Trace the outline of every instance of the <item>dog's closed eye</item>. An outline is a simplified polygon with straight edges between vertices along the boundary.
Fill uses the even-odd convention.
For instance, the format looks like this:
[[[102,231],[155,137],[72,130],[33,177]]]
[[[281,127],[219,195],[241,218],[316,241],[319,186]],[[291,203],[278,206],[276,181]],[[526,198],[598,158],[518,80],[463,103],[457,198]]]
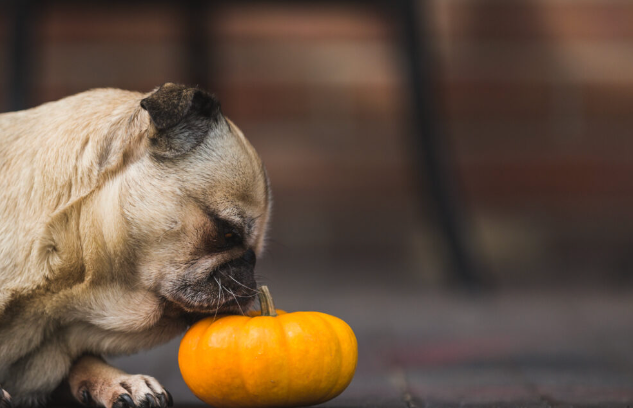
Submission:
[[[216,218],[215,222],[216,224],[217,233],[214,245],[218,248],[216,249],[225,250],[239,246],[243,245],[243,239],[239,229],[237,226],[230,222],[222,219]]]

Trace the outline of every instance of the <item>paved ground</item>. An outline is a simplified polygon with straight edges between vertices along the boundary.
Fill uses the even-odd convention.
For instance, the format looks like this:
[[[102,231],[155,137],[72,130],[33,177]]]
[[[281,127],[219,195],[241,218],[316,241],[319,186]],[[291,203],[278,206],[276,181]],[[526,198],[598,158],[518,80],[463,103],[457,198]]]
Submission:
[[[326,405],[330,407],[538,407],[633,406],[633,294],[581,291],[574,293],[518,293],[479,298],[468,298],[452,295],[427,294],[423,299],[403,301],[404,311],[392,310],[396,321],[386,326],[383,333],[361,331],[361,361],[357,378],[344,395]],[[407,303],[418,307],[409,309]]]
[[[270,279],[268,283],[279,306],[290,310],[313,309],[337,315],[350,323],[358,336],[360,360],[356,377],[346,392],[323,406],[332,408],[377,407],[623,407],[633,406],[633,291],[584,289],[549,291],[523,290],[476,296],[452,293],[424,292],[415,284],[375,276],[362,280],[356,278],[342,279],[335,285],[316,274],[308,274],[313,278],[289,279]],[[154,374],[171,390],[179,406],[193,406],[198,404],[181,381],[175,361],[177,343],[175,342],[145,354],[115,361],[127,371]]]

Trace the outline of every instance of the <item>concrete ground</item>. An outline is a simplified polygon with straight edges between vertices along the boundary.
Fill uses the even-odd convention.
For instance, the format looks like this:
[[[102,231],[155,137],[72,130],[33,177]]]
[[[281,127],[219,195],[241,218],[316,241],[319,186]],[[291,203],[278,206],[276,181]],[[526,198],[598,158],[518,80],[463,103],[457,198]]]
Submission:
[[[363,276],[338,275],[323,277],[316,268],[312,273],[271,275],[263,282],[269,285],[278,307],[290,310],[317,310],[336,315],[347,321],[355,331],[359,342],[359,364],[354,381],[343,394],[322,406],[331,408],[378,407],[633,407],[633,291],[588,288],[544,291],[540,290],[502,291],[495,294],[473,295],[420,290],[420,285],[401,277],[394,279],[388,272]],[[113,359],[114,363],[130,372],[154,375],[173,393],[177,407],[202,405],[188,390],[181,380],[177,366],[177,341],[132,357]]]
[[[633,406],[633,294],[593,293],[584,292],[572,294],[505,294],[489,298],[471,299],[454,296],[427,295],[424,301],[409,300],[418,304],[418,317],[412,313],[380,334],[374,332],[361,347],[361,360],[357,376],[347,392],[338,399],[325,405],[331,407],[580,407]]]

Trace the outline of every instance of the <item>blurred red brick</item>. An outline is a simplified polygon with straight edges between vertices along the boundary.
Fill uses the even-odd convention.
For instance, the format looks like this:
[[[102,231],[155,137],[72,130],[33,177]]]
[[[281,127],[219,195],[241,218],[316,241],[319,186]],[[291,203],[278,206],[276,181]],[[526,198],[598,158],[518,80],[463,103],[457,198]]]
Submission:
[[[569,211],[585,214],[595,211],[595,204],[601,202],[608,208],[610,203],[618,203],[623,211],[633,205],[633,162],[614,162],[610,160],[601,160],[589,155],[585,156],[567,157],[561,155],[557,157],[518,160],[514,158],[506,161],[501,157],[483,162],[462,163],[461,173],[470,196],[475,201],[481,203],[512,205],[519,207],[533,200],[547,205],[564,207]],[[633,217],[627,210],[626,217]]]
[[[369,5],[359,7],[347,4],[328,5],[324,6],[315,4],[302,5],[296,4],[277,4],[272,2],[251,5],[243,7],[222,7],[213,10],[210,18],[214,21],[210,28],[218,35],[229,37],[234,40],[251,42],[265,38],[283,42],[291,41],[305,41],[309,42],[327,40],[336,42],[347,40],[367,40],[380,41],[393,35],[388,13],[382,13]]]
[[[59,4],[50,4],[39,10],[39,14],[44,14],[41,19],[41,24],[38,30],[42,37],[41,41],[53,43],[66,43],[70,42],[81,43],[104,42],[121,45],[137,43],[152,43],[159,44],[166,41],[179,41],[185,39],[184,30],[186,22],[184,8],[162,3],[153,4],[149,7],[142,3],[85,3],[78,7],[76,3],[71,2],[67,3],[59,2]]]
[[[515,42],[538,41],[564,42],[605,41],[627,41],[633,38],[633,28],[630,23],[633,18],[633,3],[615,0],[605,1],[575,1],[522,0],[508,2],[492,0],[475,0],[466,2],[446,1],[435,1],[433,6],[440,9],[439,14],[444,16],[446,20],[441,26],[442,34],[454,40],[467,40],[477,42],[496,40]]]
[[[489,118],[493,120],[501,120],[505,122],[520,121],[528,119],[533,120],[545,120],[551,112],[552,96],[552,88],[550,84],[544,82],[526,81],[499,81],[491,78],[479,81],[466,79],[462,80],[457,79],[446,82],[441,90],[442,97],[444,102],[448,119],[460,121],[481,118]]]
[[[243,83],[238,82],[216,88],[216,93],[220,96],[224,110],[235,117],[257,122],[286,120],[291,117],[293,121],[302,121],[319,120],[313,116],[315,109],[321,110],[325,116],[323,120],[335,118],[362,122],[366,120],[391,122],[405,119],[404,107],[406,95],[400,87],[385,84],[379,85],[342,85],[330,84],[316,88],[308,84],[297,84]]]
[[[581,115],[589,120],[592,119],[612,122],[616,123],[624,121],[629,125],[633,115],[633,83],[628,84],[614,83],[602,83],[598,84],[592,83],[584,85],[582,89],[583,97],[583,108]]]

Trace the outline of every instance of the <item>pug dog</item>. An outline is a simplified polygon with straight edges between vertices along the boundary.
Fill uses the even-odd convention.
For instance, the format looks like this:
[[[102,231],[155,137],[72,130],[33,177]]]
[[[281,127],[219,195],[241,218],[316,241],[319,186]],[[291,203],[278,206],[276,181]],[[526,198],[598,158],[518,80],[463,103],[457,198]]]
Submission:
[[[43,405],[55,390],[67,389],[75,400],[87,406],[164,408],[172,403],[170,395],[153,377],[128,374],[109,365],[101,356],[127,354],[152,347],[174,338],[201,316],[245,311],[257,295],[253,269],[262,248],[271,204],[269,184],[261,159],[239,129],[222,114],[217,98],[203,90],[167,83],[148,94],[112,89],[91,90],[31,109],[0,114],[0,407]]]

